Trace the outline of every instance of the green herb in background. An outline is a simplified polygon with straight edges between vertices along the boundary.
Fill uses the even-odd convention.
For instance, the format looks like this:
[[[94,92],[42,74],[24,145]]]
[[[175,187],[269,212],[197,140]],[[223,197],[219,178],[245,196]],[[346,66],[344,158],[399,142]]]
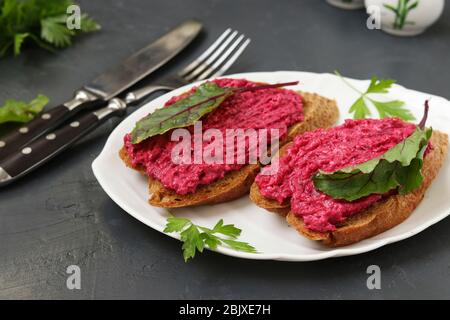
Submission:
[[[67,15],[66,11],[69,6],[75,3],[70,0],[0,0],[0,57],[5,56],[8,52],[12,52],[16,55],[20,54],[22,47],[24,43],[34,43],[43,48],[49,50],[66,47],[72,45],[72,38],[81,33],[91,32],[100,29],[100,26],[92,19],[85,14],[81,14],[81,21],[80,30],[69,30],[66,26]]]
[[[390,79],[379,79],[375,76],[373,76],[368,88],[365,92],[362,92],[349,83],[338,71],[334,71],[342,80],[346,84],[355,91],[359,93],[360,97],[353,103],[349,110],[349,112],[353,114],[354,119],[360,119],[367,118],[372,114],[366,102],[371,102],[378,112],[380,118],[393,117],[397,117],[407,121],[415,120],[415,118],[410,111],[404,107],[405,103],[403,101],[397,100],[382,102],[369,97],[370,94],[383,94],[388,93],[391,86],[397,81]]]
[[[183,243],[182,247],[184,260],[187,262],[189,258],[194,258],[196,251],[201,253],[206,246],[211,249],[215,249],[220,245],[225,245],[234,250],[252,253],[257,253],[257,250],[252,246],[247,243],[235,240],[241,235],[241,230],[230,224],[225,226],[222,218],[212,229],[196,225],[189,219],[171,216],[167,219],[167,223],[164,232],[169,233],[176,232],[180,234],[180,238]]]
[[[31,120],[40,112],[49,101],[48,97],[42,95],[38,95],[35,99],[28,103],[11,99],[6,101],[4,105],[0,107],[0,124],[8,122],[16,122],[23,123],[27,122]]]

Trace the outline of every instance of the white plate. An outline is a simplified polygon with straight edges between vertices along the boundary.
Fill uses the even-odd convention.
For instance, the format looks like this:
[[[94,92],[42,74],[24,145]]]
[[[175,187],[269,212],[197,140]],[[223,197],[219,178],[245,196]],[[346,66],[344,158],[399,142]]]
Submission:
[[[222,204],[172,210],[176,215],[186,217],[203,226],[211,226],[222,217],[227,224],[231,223],[243,230],[240,240],[248,242],[256,247],[260,253],[254,254],[239,252],[223,247],[217,248],[218,252],[232,256],[250,259],[269,259],[291,261],[307,261],[363,253],[412,236],[444,218],[450,213],[450,162],[448,156],[437,178],[433,183],[421,204],[407,220],[394,228],[374,237],[343,248],[331,249],[298,235],[283,219],[256,206],[245,196],[237,200]],[[117,153],[123,144],[123,136],[132,130],[136,121],[161,105],[172,96],[186,91],[189,85],[162,96],[150,102],[136,111],[120,123],[111,134],[102,152],[93,163],[93,171],[103,189],[121,208],[140,221],[161,233],[166,223],[167,214],[165,210],[150,206],[147,201],[148,195],[146,179],[138,173],[124,166]],[[255,81],[273,83],[300,80],[299,86],[290,88],[314,92],[336,100],[341,113],[339,123],[350,116],[347,111],[351,103],[359,96],[336,76],[331,74],[319,74],[304,72],[291,72],[279,71],[238,74],[226,77],[243,78]],[[395,85],[391,90],[388,98],[404,100],[418,120],[422,117],[424,101],[430,98],[431,109],[427,124],[438,130],[450,133],[450,102],[443,98],[411,90]],[[366,81],[348,79],[355,87],[365,90],[370,82]],[[168,235],[176,238],[175,234]]]

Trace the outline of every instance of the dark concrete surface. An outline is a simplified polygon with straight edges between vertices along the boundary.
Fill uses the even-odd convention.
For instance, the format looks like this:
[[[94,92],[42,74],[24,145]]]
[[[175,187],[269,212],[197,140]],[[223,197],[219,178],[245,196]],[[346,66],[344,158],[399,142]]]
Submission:
[[[450,218],[443,221],[412,238],[363,255],[306,263],[243,260],[207,252],[187,264],[183,262],[179,242],[154,231],[125,213],[105,194],[96,181],[91,170],[91,162],[99,153],[109,133],[119,121],[114,119],[89,136],[72,149],[25,179],[0,191],[0,298],[67,299],[90,298],[135,298],[139,299],[192,298],[272,298],[276,299],[407,298],[450,298]],[[30,99],[39,93],[46,93],[54,104],[64,102],[74,90],[103,70],[144,45],[184,19],[194,17],[204,21],[206,31],[198,43],[161,73],[172,71],[194,56],[225,28],[231,26],[249,35],[254,42],[229,73],[253,71],[294,70],[329,72],[337,69],[350,77],[367,78],[374,74],[393,77],[405,86],[450,98],[450,6],[446,7],[442,19],[424,34],[414,38],[400,38],[365,29],[365,11],[343,11],[327,5],[324,0],[233,0],[150,0],[80,0],[81,8],[96,18],[104,26],[101,32],[77,40],[72,48],[53,54],[32,48],[19,57],[0,60],[0,101],[10,98]],[[372,264],[380,265],[382,272],[382,289],[369,291],[366,286],[366,267]],[[66,287],[66,267],[73,264],[79,265],[82,273],[81,290],[70,291]]]

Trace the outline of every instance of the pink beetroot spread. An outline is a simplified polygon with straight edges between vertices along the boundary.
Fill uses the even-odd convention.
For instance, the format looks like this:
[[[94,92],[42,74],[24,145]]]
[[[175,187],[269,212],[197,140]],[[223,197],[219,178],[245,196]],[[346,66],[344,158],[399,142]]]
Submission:
[[[280,203],[290,200],[292,212],[303,219],[307,228],[314,231],[322,232],[333,231],[338,223],[343,222],[346,218],[363,210],[382,198],[381,194],[374,194],[352,202],[335,199],[315,189],[311,177],[320,170],[327,172],[333,172],[345,167],[362,163],[381,155],[412,134],[416,127],[415,125],[406,123],[399,119],[390,118],[381,120],[348,120],[342,125],[329,129],[320,129],[298,136],[294,140],[293,145],[279,161],[279,169],[275,175],[257,175],[256,182],[262,195],[268,198],[276,200]]]
[[[302,103],[301,97],[293,91],[277,88],[237,93],[226,100],[216,110],[202,118],[202,132],[210,128],[218,129],[225,135],[225,129],[260,129],[264,128],[271,129],[279,129],[281,138],[286,135],[287,128],[293,124],[303,120]],[[178,142],[171,140],[171,130],[163,135],[155,136],[139,144],[133,145],[130,141],[129,133],[124,137],[125,147],[131,159],[133,166],[143,166],[148,175],[160,181],[165,187],[173,190],[177,193],[182,195],[195,192],[198,186],[209,184],[223,177],[227,172],[243,168],[243,164],[174,164],[171,158],[171,151]],[[254,86],[258,84],[242,79],[219,79],[213,81],[223,87],[248,87]],[[167,106],[174,103],[185,95],[170,99],[165,105]],[[206,148],[207,142],[203,142],[202,147]],[[192,127],[188,129],[193,133]]]

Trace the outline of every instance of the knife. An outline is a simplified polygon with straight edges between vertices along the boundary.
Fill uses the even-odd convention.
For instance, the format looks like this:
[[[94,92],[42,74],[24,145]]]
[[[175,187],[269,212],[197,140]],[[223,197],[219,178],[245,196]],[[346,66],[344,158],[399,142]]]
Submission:
[[[127,58],[120,64],[108,70],[75,92],[73,98],[63,104],[41,113],[33,120],[25,124],[21,127],[0,138],[0,159],[4,158],[40,136],[48,132],[79,111],[104,105],[111,99],[146,76],[155,71],[184,49],[199,33],[202,28],[202,24],[194,20],[188,20],[167,33],[157,40]]]
[[[114,116],[121,116],[125,114],[125,109],[128,107],[141,105],[143,100],[155,92],[155,86],[150,85],[129,93],[123,98],[116,97],[109,100],[106,107],[94,111],[90,111],[64,124],[45,136],[40,137],[25,145],[23,149],[0,161],[0,187],[8,184],[26,175],[62,152],[110,118]]]

